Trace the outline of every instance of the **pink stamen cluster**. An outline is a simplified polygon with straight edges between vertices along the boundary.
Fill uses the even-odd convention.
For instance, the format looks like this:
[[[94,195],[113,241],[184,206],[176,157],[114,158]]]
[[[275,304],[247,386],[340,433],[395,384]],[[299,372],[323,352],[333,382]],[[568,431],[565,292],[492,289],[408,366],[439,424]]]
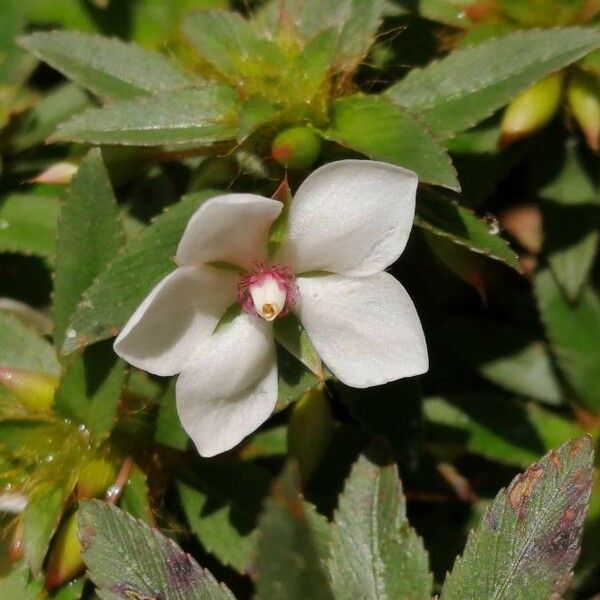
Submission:
[[[269,265],[265,260],[254,264],[253,268],[249,271],[242,274],[237,287],[237,292],[238,300],[242,308],[246,313],[258,316],[254,304],[252,297],[250,292],[253,286],[262,284],[266,278],[271,278],[276,281],[281,290],[285,293],[286,300],[285,305],[279,315],[282,317],[289,313],[291,306],[296,302],[299,292],[294,274],[290,268],[284,265]]]

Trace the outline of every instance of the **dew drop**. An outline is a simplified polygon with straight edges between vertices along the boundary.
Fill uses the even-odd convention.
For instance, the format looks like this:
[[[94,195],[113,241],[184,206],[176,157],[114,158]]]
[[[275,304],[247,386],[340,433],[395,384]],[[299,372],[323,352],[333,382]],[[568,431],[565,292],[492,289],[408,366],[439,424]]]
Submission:
[[[4,230],[8,229],[10,225],[8,221],[4,220],[0,220],[0,230]]]
[[[69,339],[72,339],[76,337],[76,331],[73,329],[68,329],[66,333],[66,337]]]

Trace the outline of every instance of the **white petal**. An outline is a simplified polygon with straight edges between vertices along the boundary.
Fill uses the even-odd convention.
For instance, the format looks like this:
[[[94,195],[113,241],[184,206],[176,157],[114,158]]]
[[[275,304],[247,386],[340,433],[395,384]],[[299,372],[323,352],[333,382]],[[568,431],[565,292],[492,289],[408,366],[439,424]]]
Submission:
[[[421,374],[428,370],[428,356],[423,330],[414,305],[404,287],[388,273],[383,272],[369,277],[349,277],[334,275],[298,279],[299,299],[294,310],[307,331],[309,337],[322,359],[338,379],[349,386],[360,388],[378,385],[405,377]]]
[[[277,372],[274,343],[271,326],[260,318],[243,313],[231,323],[219,329],[200,349],[194,364],[189,366],[179,377],[176,387],[177,408],[182,425],[194,442],[202,456],[212,456],[232,448],[257,428],[272,414],[277,398]]]
[[[279,201],[252,194],[228,194],[212,198],[203,203],[189,221],[178,247],[175,261],[180,265],[195,265],[211,262],[226,262],[236,266],[248,269],[253,263],[266,257],[268,233],[272,224],[280,213],[283,205]]]
[[[233,273],[210,267],[186,267],[177,269],[158,283],[138,308],[115,340],[114,347],[116,353],[132,365],[155,374],[166,376],[181,372],[193,356],[195,349],[211,334],[227,307],[235,301],[237,276]]]
[[[279,261],[290,265],[299,273],[320,270],[351,275],[369,275],[383,270],[398,258],[406,245],[414,218],[417,177],[415,173],[390,164],[363,160],[345,160],[328,164],[316,170],[302,183],[293,200],[289,218],[287,243],[281,251]]]

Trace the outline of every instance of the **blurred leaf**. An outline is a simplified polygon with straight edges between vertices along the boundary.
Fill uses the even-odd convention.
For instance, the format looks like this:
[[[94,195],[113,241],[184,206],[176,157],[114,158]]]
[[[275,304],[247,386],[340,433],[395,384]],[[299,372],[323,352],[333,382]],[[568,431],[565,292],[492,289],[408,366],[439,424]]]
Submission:
[[[85,576],[82,576],[74,580],[66,583],[57,590],[52,597],[52,600],[80,600],[87,580]]]
[[[23,515],[23,535],[26,559],[34,576],[39,574],[52,537],[58,526],[63,510],[64,504],[73,486],[66,487],[64,481],[48,482],[40,485],[29,497],[27,505]]]
[[[515,95],[547,75],[564,67],[600,46],[600,34],[592,29],[572,27],[566,29],[519,31],[467,48],[453,52],[448,56],[422,69],[412,70],[405,78],[388,89],[386,95],[394,102],[417,114],[436,134],[448,137],[455,133],[469,128],[492,114],[512,99]]]
[[[35,32],[19,40],[22,46],[78,84],[88,89],[99,96],[117,99],[128,99],[142,94],[166,91],[189,84],[189,79],[178,70],[161,54],[145,50],[133,44],[128,44],[116,39],[70,31],[53,31],[49,32]]]
[[[154,286],[175,267],[172,258],[189,219],[203,201],[217,193],[213,191],[205,191],[184,197],[181,201],[156,218],[154,222],[142,231],[138,237],[127,243],[120,253],[102,272],[84,295],[73,316],[70,326],[77,335],[65,340],[64,351],[71,352],[77,348],[115,335],[118,330],[127,320]]]
[[[242,573],[248,572],[253,558],[257,537],[256,525],[263,500],[268,491],[270,477],[267,471],[251,463],[228,460],[202,461],[194,466],[190,478],[178,482],[179,497],[187,520],[192,530],[204,548],[218,558],[223,564],[228,565]]]
[[[121,496],[119,503],[120,507],[134,517],[143,521],[150,525],[154,525],[154,518],[151,507],[147,477],[144,473],[135,463],[132,467],[130,474]]]
[[[472,251],[502,262],[520,272],[519,262],[516,255],[504,239],[492,231],[487,223],[478,217],[469,209],[437,193],[428,190],[418,194],[416,212],[415,225],[424,229],[436,235],[444,237],[455,243],[466,247]]]
[[[468,451],[505,464],[525,466],[538,459],[545,451],[581,434],[581,429],[571,421],[533,403],[522,404],[506,396],[485,392],[468,393],[426,398],[424,404],[424,411],[428,424],[427,430],[431,438],[442,445],[464,445]],[[442,456],[447,453],[442,448]]]
[[[231,600],[235,598],[224,585],[220,584],[172,541],[164,536],[160,532],[133,518],[126,513],[105,503],[92,500],[83,503],[79,509],[78,520],[85,561],[89,571],[89,576],[98,588],[102,598],[108,600],[126,600],[137,597],[155,598],[159,596],[171,600]]]
[[[43,197],[31,194],[13,194],[7,196],[0,204],[0,251],[42,256],[52,261],[54,257],[55,244],[59,204],[58,199],[54,197]]]
[[[561,404],[563,400],[563,392],[554,370],[550,354],[546,346],[542,341],[536,340],[526,331],[506,324],[478,318],[461,318],[448,321],[444,328],[447,340],[453,351],[463,358],[485,378],[509,391],[550,404]]]
[[[65,201],[61,209],[58,232],[56,267],[54,291],[54,345],[60,350],[65,339],[75,337],[75,332],[67,329],[68,323],[83,292],[88,288],[104,266],[117,252],[124,242],[124,235],[117,205],[105,167],[99,150],[92,150],[82,164],[74,178]]]
[[[186,449],[189,442],[189,438],[182,426],[177,411],[175,393],[175,380],[172,380],[168,386],[160,401],[159,410],[156,422],[155,441],[167,447],[182,451]]]
[[[59,124],[93,105],[88,95],[74,84],[66,83],[56,87],[44,95],[18,123],[16,130],[10,141],[10,148],[18,153],[41,143],[54,132]]]
[[[255,570],[257,598],[261,600],[271,600],[275,597],[279,600],[317,600],[334,598],[324,570],[322,550],[323,530],[315,528],[305,508],[300,494],[298,470],[291,462],[275,484],[259,523],[259,538]]]
[[[599,237],[600,207],[599,164],[598,160],[588,155],[582,147],[578,146],[575,140],[571,139],[565,145],[565,155],[559,166],[554,159],[546,162],[552,178],[540,191],[540,196],[544,201],[540,204],[544,219],[544,250],[548,257],[549,265],[558,282],[571,301],[576,300],[587,278],[597,253]]]
[[[71,141],[95,144],[114,144],[138,146],[182,145],[186,144],[207,145],[215,142],[235,139],[238,132],[238,115],[240,107],[235,90],[230,86],[215,83],[127,101],[116,102],[100,109],[90,109],[61,125],[52,137],[50,141]]]
[[[468,21],[465,21],[465,10],[467,6],[473,3],[473,0],[420,0],[419,5],[419,13],[428,19],[441,22],[456,27],[464,27],[472,24]]]
[[[362,455],[353,467],[336,511],[331,537],[331,555],[329,561],[333,590],[336,598],[364,598],[420,600],[431,599],[433,579],[429,571],[428,556],[422,541],[408,524],[406,513],[406,504],[396,465],[378,466]]]
[[[285,59],[278,45],[274,40],[261,36],[254,24],[235,12],[221,11],[204,11],[190,14],[185,20],[183,27],[185,34],[204,60],[208,62],[223,75],[238,83],[240,77],[247,78],[265,77],[271,75],[276,77],[281,70],[285,68]]]
[[[294,401],[303,393],[316,385],[319,381],[317,377],[292,355],[287,351],[280,347],[277,348],[278,366],[278,399],[280,403],[284,405]]]
[[[456,562],[442,589],[441,600],[463,600],[467,598],[527,599],[536,600],[542,598],[561,597],[570,580],[571,571],[579,554],[582,528],[592,484],[593,472],[593,453],[590,437],[582,437],[552,451],[540,461],[515,478],[507,488],[499,493],[481,523],[469,536],[464,553]]]
[[[393,163],[415,171],[422,181],[446,187],[455,190],[460,189],[453,166],[445,150],[431,134],[427,128],[402,108],[378,97],[356,95],[337,100],[331,107],[331,120],[328,129],[322,134],[328,139],[357,150],[371,158]]]
[[[89,347],[82,356],[77,356],[68,365],[55,395],[54,404],[56,413],[84,425],[97,443],[106,438],[115,424],[125,369],[125,363],[116,357],[109,342],[105,342]]]
[[[55,350],[46,340],[33,330],[23,325],[18,319],[0,310],[0,367],[10,367],[38,372],[56,376],[60,374],[60,365],[57,359]]]
[[[600,301],[595,291],[588,287],[584,287],[580,294],[579,300],[573,305],[568,302],[550,270],[545,268],[537,274],[534,280],[534,290],[542,320],[545,326],[550,345],[559,366],[570,385],[582,402],[594,410],[600,411],[600,371],[598,367],[600,359]]]
[[[8,599],[29,600],[40,600],[42,596],[44,583],[41,577],[32,579],[28,566],[24,562],[14,565],[10,573],[0,580],[0,597]]]
[[[27,5],[20,0],[3,0],[0,6],[0,87],[17,86],[21,85],[26,79],[35,66],[35,60],[22,51],[15,43],[15,39],[22,31],[26,25]]]
[[[291,313],[284,318],[276,320],[274,324],[274,333],[276,341],[280,344],[291,354],[311,370],[310,371],[319,377],[323,377],[323,365],[321,360],[308,337],[306,331],[294,315]]]

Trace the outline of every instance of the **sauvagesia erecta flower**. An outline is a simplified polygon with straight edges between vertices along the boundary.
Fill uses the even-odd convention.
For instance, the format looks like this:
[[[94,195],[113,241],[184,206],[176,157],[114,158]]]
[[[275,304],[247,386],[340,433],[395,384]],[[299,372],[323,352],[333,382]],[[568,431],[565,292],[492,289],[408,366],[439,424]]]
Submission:
[[[283,209],[280,201],[252,194],[228,193],[205,201],[189,221],[175,255],[176,269],[157,284],[130,319],[115,341],[115,352],[135,366],[161,376],[179,375],[176,388],[177,407],[181,422],[203,456],[212,456],[233,447],[270,417],[276,403],[278,383],[273,321],[291,311],[298,317],[320,357],[335,376],[349,386],[364,388],[423,373],[428,369],[427,349],[419,317],[405,288],[384,270],[400,256],[407,242],[414,218],[417,177],[413,172],[389,164],[363,160],[344,160],[319,167],[299,187],[289,210],[286,239],[271,258],[267,253],[269,231]],[[237,302],[241,308],[232,320],[221,318]]]

